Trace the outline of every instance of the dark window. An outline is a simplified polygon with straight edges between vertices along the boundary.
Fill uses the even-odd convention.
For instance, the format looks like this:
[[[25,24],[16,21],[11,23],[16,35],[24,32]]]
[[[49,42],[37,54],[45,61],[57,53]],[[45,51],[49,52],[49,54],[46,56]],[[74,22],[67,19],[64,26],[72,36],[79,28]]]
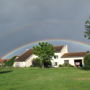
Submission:
[[[54,66],[57,66],[57,62],[56,61]]]
[[[76,59],[78,60],[74,60],[75,66],[80,67],[78,66],[82,67],[82,59]]]
[[[64,60],[65,65],[66,64],[69,64],[69,60]]]
[[[58,57],[58,55],[55,55],[54,58],[57,59]]]

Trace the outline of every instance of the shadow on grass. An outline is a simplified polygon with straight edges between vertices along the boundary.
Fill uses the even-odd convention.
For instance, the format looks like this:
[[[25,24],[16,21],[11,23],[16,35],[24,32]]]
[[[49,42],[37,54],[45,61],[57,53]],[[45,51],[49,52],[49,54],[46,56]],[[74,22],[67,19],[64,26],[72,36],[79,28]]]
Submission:
[[[5,71],[0,71],[0,74],[4,74],[12,72],[12,70],[9,70]]]
[[[81,67],[78,69],[85,71],[90,71],[90,68]]]

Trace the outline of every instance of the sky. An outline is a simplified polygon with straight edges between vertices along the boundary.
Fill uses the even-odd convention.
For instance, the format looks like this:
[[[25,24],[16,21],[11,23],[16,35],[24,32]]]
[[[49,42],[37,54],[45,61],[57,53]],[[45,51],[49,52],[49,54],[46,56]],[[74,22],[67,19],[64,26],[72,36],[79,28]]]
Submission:
[[[81,41],[86,43],[90,43],[90,40],[85,39],[84,36],[84,24],[90,15],[90,0],[0,0],[0,56],[1,56],[7,53],[15,48],[17,48],[27,43],[39,40],[54,39],[52,38],[68,39],[72,40]]]

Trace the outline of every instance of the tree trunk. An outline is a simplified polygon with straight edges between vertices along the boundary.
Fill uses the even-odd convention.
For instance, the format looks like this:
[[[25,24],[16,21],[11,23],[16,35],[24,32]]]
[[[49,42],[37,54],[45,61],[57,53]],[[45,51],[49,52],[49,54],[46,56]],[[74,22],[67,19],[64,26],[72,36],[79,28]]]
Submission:
[[[44,69],[44,64],[42,62],[42,69]]]

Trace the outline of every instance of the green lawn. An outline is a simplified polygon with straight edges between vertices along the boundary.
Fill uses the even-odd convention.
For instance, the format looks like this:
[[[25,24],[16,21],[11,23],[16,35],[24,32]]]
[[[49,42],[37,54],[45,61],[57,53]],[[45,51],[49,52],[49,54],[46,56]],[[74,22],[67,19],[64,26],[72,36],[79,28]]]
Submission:
[[[18,68],[12,69],[14,68],[10,69],[13,71],[4,72],[0,72],[0,90],[90,90],[90,71],[86,71],[75,68],[66,68],[62,67],[64,68],[57,68],[47,69],[31,68]]]

